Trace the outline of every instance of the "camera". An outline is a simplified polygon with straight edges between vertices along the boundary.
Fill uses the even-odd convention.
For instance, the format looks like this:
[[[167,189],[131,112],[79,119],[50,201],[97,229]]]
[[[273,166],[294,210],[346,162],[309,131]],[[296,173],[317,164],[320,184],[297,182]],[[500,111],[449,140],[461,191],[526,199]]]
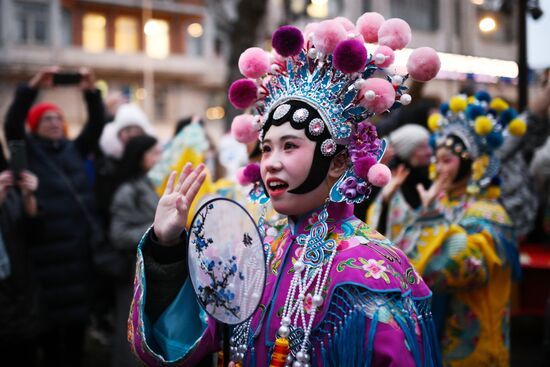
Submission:
[[[54,74],[53,75],[53,84],[56,85],[75,85],[80,83],[82,78],[81,74],[77,72],[59,72]]]

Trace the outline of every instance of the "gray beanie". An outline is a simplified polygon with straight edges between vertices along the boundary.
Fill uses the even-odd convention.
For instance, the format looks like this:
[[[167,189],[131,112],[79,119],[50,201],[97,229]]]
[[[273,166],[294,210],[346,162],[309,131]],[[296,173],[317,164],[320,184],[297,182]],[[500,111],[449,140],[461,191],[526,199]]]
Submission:
[[[389,140],[393,148],[396,155],[403,160],[407,160],[418,145],[419,145],[424,141],[428,141],[430,134],[426,128],[416,124],[406,124],[392,132],[389,136]]]

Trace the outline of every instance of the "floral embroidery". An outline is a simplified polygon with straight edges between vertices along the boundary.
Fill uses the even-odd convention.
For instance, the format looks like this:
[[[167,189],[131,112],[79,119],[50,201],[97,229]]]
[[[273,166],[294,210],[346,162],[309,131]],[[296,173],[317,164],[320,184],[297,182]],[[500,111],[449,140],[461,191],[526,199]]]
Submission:
[[[365,278],[372,278],[377,280],[381,278],[388,284],[390,283],[390,279],[386,273],[387,268],[384,264],[384,260],[380,260],[372,259],[366,260],[360,257],[358,259],[362,265],[356,265],[355,263],[357,259],[351,258],[345,261],[340,262],[337,266],[337,271],[341,272],[347,267],[355,269],[360,269],[365,271]]]
[[[305,309],[306,313],[311,314],[313,306],[312,298],[313,298],[311,293],[307,293],[304,300],[304,311]]]

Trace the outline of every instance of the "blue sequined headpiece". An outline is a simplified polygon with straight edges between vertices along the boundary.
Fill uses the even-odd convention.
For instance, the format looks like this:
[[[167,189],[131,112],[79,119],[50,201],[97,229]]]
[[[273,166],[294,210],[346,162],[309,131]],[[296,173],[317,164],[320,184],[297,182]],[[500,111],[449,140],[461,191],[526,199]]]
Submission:
[[[260,134],[269,117],[286,116],[291,101],[303,101],[318,112],[324,126],[319,126],[319,122],[312,120],[306,128],[315,136],[326,127],[330,133],[330,138],[321,143],[322,154],[331,157],[337,152],[336,144],[353,150],[347,172],[335,185],[329,197],[333,201],[361,202],[369,194],[371,185],[382,186],[389,178],[389,170],[379,163],[385,147],[367,120],[373,116],[409,103],[411,99],[404,84],[408,76],[389,75],[383,70],[393,63],[395,49],[404,48],[411,35],[398,32],[409,27],[392,28],[393,21],[388,20],[388,27],[380,26],[379,37],[383,40],[374,52],[368,52],[363,36],[358,28],[351,31],[335,20],[321,22],[314,32],[305,37],[299,29],[291,26],[282,27],[274,33],[272,41],[275,53],[271,60],[257,48],[248,49],[240,56],[239,67],[246,79],[240,79],[233,83],[229,91],[229,98],[235,107],[245,109],[253,107],[256,117],[254,123]],[[439,69],[439,61],[435,51],[425,48],[412,53],[407,66],[412,77],[416,79],[426,81],[434,77]],[[296,124],[306,120],[303,113],[290,116]],[[243,128],[243,119],[238,119],[240,126],[232,130],[245,131],[251,128]],[[375,174],[369,174],[373,166],[379,166],[372,170]]]
[[[434,148],[445,147],[449,149],[455,154],[461,157],[472,161],[472,176],[468,186],[468,191],[472,194],[476,194],[490,185],[495,185],[500,169],[500,160],[496,152],[510,135],[521,136],[525,132],[526,126],[524,121],[518,117],[516,110],[512,108],[501,98],[492,98],[486,91],[481,91],[470,97],[462,96],[455,96],[447,103],[443,103],[440,108],[441,114],[435,114],[429,117],[428,126],[433,131],[432,142]],[[455,142],[453,136],[458,138],[465,148]]]

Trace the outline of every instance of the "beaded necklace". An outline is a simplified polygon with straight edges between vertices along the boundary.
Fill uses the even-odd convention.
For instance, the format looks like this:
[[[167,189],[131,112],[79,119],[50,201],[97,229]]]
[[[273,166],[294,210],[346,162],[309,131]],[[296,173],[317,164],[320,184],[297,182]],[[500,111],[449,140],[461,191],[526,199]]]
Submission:
[[[328,217],[327,204],[325,204],[318,217],[318,221],[311,229],[308,235],[303,234],[297,237],[297,242],[304,247],[298,259],[293,265],[294,273],[285,301],[280,325],[270,366],[282,366],[281,362],[284,361],[284,365],[296,367],[308,367],[310,359],[309,351],[310,345],[309,340],[317,310],[325,302],[322,294],[336,254],[336,242],[332,240],[325,240],[328,230],[326,221]],[[306,312],[304,301],[306,297],[306,292],[313,287],[313,292],[311,313]],[[294,356],[291,352],[289,346],[296,335],[303,335]],[[298,327],[301,323],[302,328]]]

